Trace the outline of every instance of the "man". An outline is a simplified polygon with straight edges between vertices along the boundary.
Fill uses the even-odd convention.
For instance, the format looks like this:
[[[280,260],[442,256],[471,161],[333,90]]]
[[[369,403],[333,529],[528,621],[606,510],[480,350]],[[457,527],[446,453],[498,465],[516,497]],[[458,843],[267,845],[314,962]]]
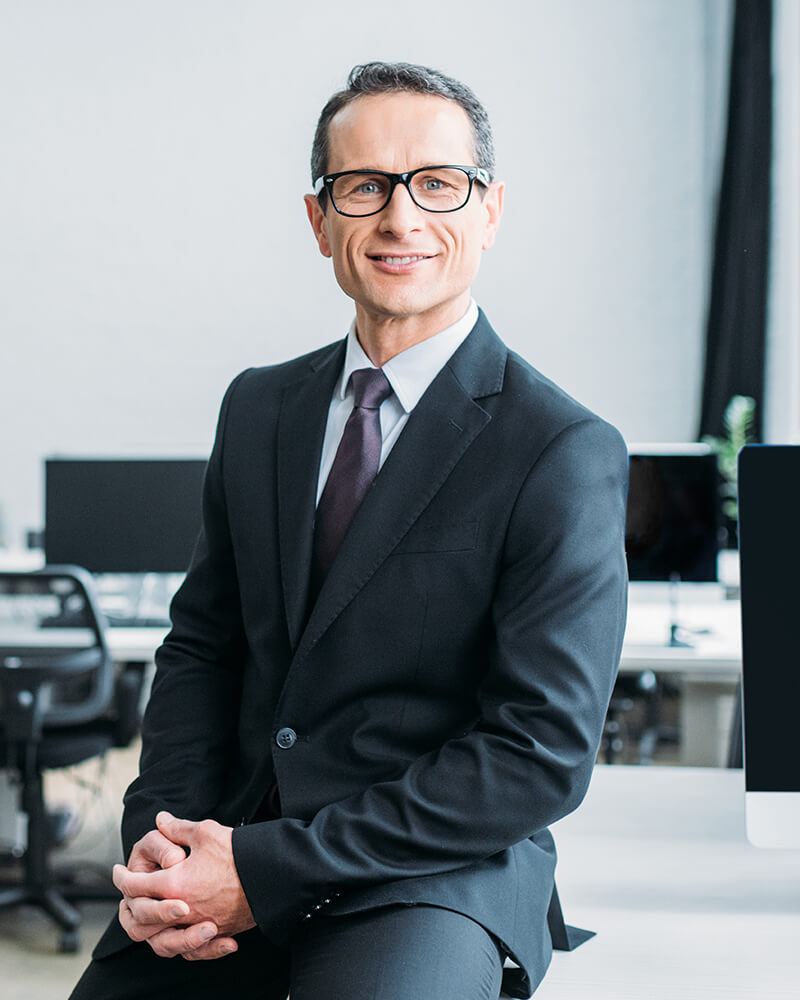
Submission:
[[[504,347],[470,297],[482,253],[494,242],[503,207],[503,185],[495,180],[489,120],[471,90],[439,73],[405,64],[370,64],[356,69],[322,112],[312,152],[314,194],[305,197],[310,226],[357,313],[347,340],[288,363],[242,373],[226,392],[204,489],[203,528],[187,579],[172,604],[173,628],[157,656],[158,671],[144,722],[141,774],[126,793],[123,835],[128,863],[114,872],[124,899],[73,998],[214,997],[233,986],[241,996],[304,1000],[497,998],[506,956],[522,967],[505,988],[526,996],[542,978],[551,954],[546,921],[556,855],[547,826],[579,804],[589,780],[620,651],[626,602],[623,545],[627,451],[618,434]]]

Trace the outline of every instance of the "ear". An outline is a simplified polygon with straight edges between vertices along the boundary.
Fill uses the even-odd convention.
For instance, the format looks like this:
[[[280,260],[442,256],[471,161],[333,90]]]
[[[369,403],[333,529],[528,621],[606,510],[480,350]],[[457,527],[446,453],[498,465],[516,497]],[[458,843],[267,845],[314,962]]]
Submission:
[[[322,209],[316,196],[312,194],[304,195],[304,198],[308,217],[318,243],[320,251],[324,256],[330,258],[332,254],[328,237],[326,216]]]
[[[493,182],[489,187],[483,199],[482,207],[486,215],[486,221],[482,249],[487,250],[493,245],[498,227],[502,216],[505,186],[503,182]]]

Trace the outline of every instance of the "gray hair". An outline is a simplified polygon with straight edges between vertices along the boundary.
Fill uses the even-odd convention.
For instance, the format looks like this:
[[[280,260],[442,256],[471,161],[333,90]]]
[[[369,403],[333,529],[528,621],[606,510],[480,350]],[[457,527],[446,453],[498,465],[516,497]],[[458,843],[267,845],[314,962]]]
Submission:
[[[456,80],[436,70],[408,63],[371,62],[353,67],[349,75],[346,88],[334,94],[325,105],[319,117],[312,147],[311,160],[312,183],[328,172],[329,142],[329,125],[334,116],[344,107],[360,96],[396,92],[408,92],[442,97],[457,103],[465,110],[471,122],[475,141],[475,164],[487,171],[490,179],[494,178],[495,162],[493,138],[487,112],[470,88]]]

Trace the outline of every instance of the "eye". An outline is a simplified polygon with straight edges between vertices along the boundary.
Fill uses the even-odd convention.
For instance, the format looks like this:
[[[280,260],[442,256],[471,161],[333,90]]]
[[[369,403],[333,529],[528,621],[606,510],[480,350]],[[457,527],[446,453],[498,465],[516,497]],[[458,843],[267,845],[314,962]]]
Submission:
[[[432,192],[444,190],[443,189],[447,186],[445,181],[441,177],[431,176],[423,178],[422,186],[424,190]]]
[[[361,173],[344,174],[335,180],[333,188],[333,195],[335,200],[343,205],[348,202],[359,203],[372,203],[386,196],[387,188],[387,180],[379,174]]]

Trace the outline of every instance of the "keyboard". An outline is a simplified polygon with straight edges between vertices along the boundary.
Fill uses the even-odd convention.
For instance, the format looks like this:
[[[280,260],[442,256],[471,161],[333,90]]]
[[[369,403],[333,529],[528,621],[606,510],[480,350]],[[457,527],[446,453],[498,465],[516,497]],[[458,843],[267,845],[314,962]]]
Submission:
[[[149,617],[127,616],[116,614],[107,614],[106,619],[110,628],[156,628],[168,630],[171,626],[171,620],[167,617]]]

